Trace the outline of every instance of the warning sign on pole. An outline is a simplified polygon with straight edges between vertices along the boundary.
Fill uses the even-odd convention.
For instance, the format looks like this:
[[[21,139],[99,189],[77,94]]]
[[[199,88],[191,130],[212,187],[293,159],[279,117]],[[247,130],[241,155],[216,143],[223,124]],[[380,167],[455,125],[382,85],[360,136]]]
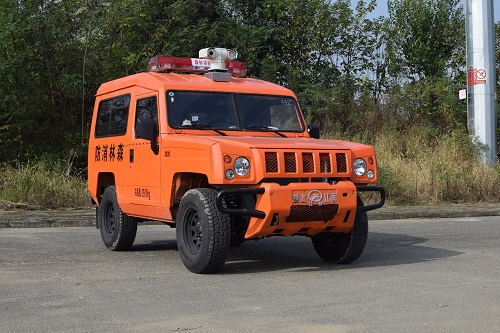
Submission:
[[[484,69],[478,69],[476,75],[477,80],[477,84],[486,84],[486,70]]]
[[[486,79],[487,75],[486,70],[481,68],[479,69],[472,68],[474,69],[468,69],[467,72],[467,80],[468,86],[470,86],[480,84],[486,84]]]

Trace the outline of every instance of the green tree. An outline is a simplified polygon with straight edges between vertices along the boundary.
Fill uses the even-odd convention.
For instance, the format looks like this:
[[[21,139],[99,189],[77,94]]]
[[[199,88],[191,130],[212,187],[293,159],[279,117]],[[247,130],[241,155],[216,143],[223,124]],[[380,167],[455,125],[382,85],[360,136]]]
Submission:
[[[199,49],[209,46],[230,47],[240,51],[240,59],[248,65],[249,76],[265,79],[288,87],[296,92],[308,118],[341,133],[375,132],[394,119],[409,126],[415,123],[446,128],[462,122],[465,107],[456,100],[456,90],[464,84],[464,26],[463,9],[458,0],[389,0],[389,18],[367,19],[377,1],[357,1],[354,9],[350,0],[141,0],[0,0],[0,76],[0,161],[46,155],[51,158],[66,156],[72,151],[78,150],[84,166],[86,136],[89,128],[95,93],[102,82],[145,70],[150,57],[157,55],[196,56]]]
[[[223,33],[219,27],[218,1],[181,0],[177,1],[138,1],[126,0],[110,1],[88,0],[0,0],[0,23],[3,28],[0,34],[0,73],[3,79],[0,83],[0,161],[8,161],[44,156],[54,160],[79,150],[80,162],[84,165],[86,136],[88,132],[94,94],[101,83],[122,76],[145,70],[150,57],[160,54],[170,54],[192,56],[201,48],[214,43]]]
[[[78,14],[75,10],[77,1],[32,1],[26,0],[14,1],[2,0],[0,22],[3,28],[0,37],[0,73],[3,79],[0,85],[0,111],[2,123],[0,156],[2,160],[10,160],[28,153],[32,155],[55,154],[63,147],[75,144],[75,139],[74,124],[79,115],[81,72],[79,66],[81,62],[82,44],[79,39]]]
[[[343,0],[332,2],[321,0],[286,0],[276,1],[264,0],[254,1],[250,0],[240,1],[224,1],[226,11],[233,20],[239,35],[250,36],[252,54],[245,53],[250,59],[250,74],[288,87],[295,91],[307,113],[308,121],[332,122],[343,129],[347,129],[347,122],[355,117],[355,97],[359,87],[358,80],[369,71],[377,77],[376,83],[372,86],[380,93],[385,70],[377,61],[372,61],[377,52],[375,48],[381,49],[381,29],[371,34],[367,30],[374,26],[365,17],[374,7],[376,2],[372,0],[368,3],[359,0],[355,13],[351,6],[351,2]],[[239,46],[245,43],[235,42]]]
[[[390,40],[388,40],[387,49],[391,61],[390,74],[415,79],[427,77],[442,77],[452,68],[456,68],[460,65],[464,47],[465,24],[464,13],[460,0],[388,0]]]
[[[395,116],[404,118],[404,122],[409,126],[415,125],[432,127],[443,131],[447,131],[458,124],[465,127],[464,114],[465,106],[458,101],[456,95],[458,91],[464,84],[465,75],[463,69],[465,65],[465,23],[463,7],[459,0],[434,0],[430,1],[418,0],[389,0],[389,12],[387,49],[388,73],[391,78],[390,103],[392,110],[397,110]]]

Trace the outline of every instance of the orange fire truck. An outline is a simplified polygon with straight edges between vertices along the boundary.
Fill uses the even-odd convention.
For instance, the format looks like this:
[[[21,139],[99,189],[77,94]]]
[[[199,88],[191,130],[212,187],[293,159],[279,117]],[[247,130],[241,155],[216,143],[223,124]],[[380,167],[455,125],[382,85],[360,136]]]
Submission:
[[[362,254],[367,240],[368,228],[367,211],[381,207],[385,199],[384,189],[377,185],[377,163],[373,147],[351,142],[319,139],[319,126],[306,124],[296,97],[292,91],[272,83],[246,77],[246,64],[235,60],[237,52],[222,48],[207,48],[199,51],[199,58],[160,56],[152,58],[148,65],[148,71],[104,83],[97,91],[88,149],[88,187],[96,206],[96,225],[106,246],[112,250],[127,250],[133,245],[139,221],[159,221],[176,228],[176,238],[181,259],[189,270],[196,273],[216,272],[223,267],[231,245],[240,245],[244,240],[273,236],[301,235],[310,237],[318,255],[326,261],[340,264],[354,261]],[[364,191],[378,192],[380,199],[374,204],[364,206],[359,193]]]

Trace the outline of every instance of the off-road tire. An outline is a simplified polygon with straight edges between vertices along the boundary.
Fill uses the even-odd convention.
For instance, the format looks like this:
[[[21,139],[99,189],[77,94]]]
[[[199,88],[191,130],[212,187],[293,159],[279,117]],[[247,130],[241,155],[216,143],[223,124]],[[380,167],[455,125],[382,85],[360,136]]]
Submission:
[[[188,270],[195,273],[212,273],[220,270],[226,261],[231,240],[231,225],[229,216],[220,212],[216,207],[216,197],[217,193],[214,189],[193,189],[186,192],[180,203],[176,220],[176,233],[178,249],[181,259]]]
[[[315,249],[320,258],[328,262],[339,264],[345,264],[350,263],[359,258],[365,247],[368,236],[368,220],[366,212],[358,213],[357,211],[353,227],[349,233],[322,233],[312,237],[312,242]],[[360,198],[358,198],[358,207],[363,206],[363,204]]]
[[[108,249],[116,251],[122,251],[130,249],[135,239],[137,231],[137,219],[130,217],[123,212],[118,204],[116,196],[116,190],[114,186],[110,186],[105,189],[98,208],[98,224],[103,242]]]

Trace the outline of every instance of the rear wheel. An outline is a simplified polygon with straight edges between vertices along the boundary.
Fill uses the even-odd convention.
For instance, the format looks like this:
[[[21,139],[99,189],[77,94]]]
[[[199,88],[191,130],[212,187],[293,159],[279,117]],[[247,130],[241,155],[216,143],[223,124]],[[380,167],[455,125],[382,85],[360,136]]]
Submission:
[[[227,258],[231,237],[230,219],[228,215],[222,213],[217,209],[215,204],[217,192],[212,189],[191,189],[183,197],[180,204],[176,221],[176,230],[177,242],[180,256],[186,268],[195,273],[212,273],[218,271],[224,264]]]
[[[115,250],[117,251],[130,249],[135,239],[137,231],[137,219],[130,217],[124,213],[119,206],[117,200],[115,187],[109,186],[104,192],[98,208],[98,224],[103,242],[111,250]]]
[[[365,247],[368,236],[368,220],[366,212],[358,213],[356,215],[353,227],[349,233],[322,233],[312,237],[312,242],[315,249],[319,256],[324,260],[328,262],[332,262],[338,264],[347,264],[359,258]],[[362,201],[358,197],[358,207],[363,205]]]

